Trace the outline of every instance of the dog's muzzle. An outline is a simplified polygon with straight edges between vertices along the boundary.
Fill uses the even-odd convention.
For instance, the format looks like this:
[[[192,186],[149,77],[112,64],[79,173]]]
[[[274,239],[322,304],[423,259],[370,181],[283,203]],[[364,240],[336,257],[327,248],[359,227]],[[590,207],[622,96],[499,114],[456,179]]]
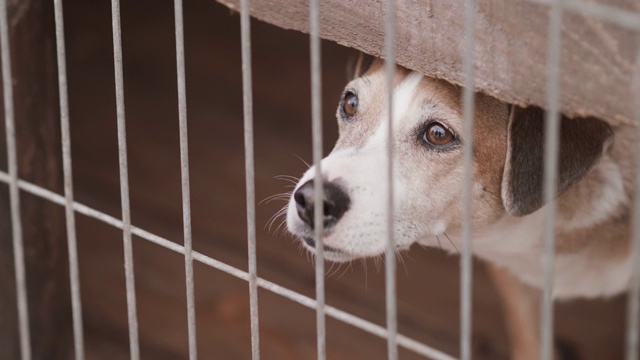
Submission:
[[[326,229],[337,223],[344,214],[350,208],[350,199],[347,193],[338,185],[333,182],[323,182],[323,192],[324,228]],[[294,196],[298,217],[313,230],[314,227],[314,210],[315,198],[314,181],[313,179],[306,182],[295,191]]]

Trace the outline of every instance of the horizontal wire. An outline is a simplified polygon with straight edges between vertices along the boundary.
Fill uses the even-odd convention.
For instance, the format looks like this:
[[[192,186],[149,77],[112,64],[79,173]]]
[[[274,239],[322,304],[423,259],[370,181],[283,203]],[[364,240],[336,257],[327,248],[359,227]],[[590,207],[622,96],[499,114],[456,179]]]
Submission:
[[[386,340],[389,332],[383,327],[334,307],[326,304],[325,309],[326,315]],[[315,309],[317,304],[316,300],[265,279],[258,277],[256,281],[258,286],[311,309]],[[455,360],[457,359],[443,352],[404,335],[397,334],[397,344],[420,355],[436,360]],[[250,275],[244,271],[196,251],[193,251],[193,259],[197,261],[245,281],[250,281]],[[185,251],[184,247],[169,240],[135,226],[131,226],[131,233],[141,238],[180,254],[184,255]],[[19,189],[62,206],[65,206],[65,198],[52,191],[23,180],[19,179],[18,183]],[[117,218],[75,201],[72,203],[74,211],[98,220],[119,229],[123,228],[123,222]],[[0,171],[0,182],[10,184],[11,178],[7,172]]]

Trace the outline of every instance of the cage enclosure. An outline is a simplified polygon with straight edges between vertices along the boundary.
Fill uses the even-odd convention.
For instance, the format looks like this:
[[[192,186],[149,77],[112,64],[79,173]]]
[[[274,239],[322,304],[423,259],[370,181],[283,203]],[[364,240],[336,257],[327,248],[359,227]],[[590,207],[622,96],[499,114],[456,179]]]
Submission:
[[[65,198],[60,98],[55,31],[53,0],[9,0],[7,4],[17,168],[11,169],[11,143],[2,143],[0,201],[0,359],[24,359],[27,345],[34,359],[70,359],[78,352],[77,322],[74,336],[69,254],[68,207],[74,214],[84,353],[87,359],[126,359],[132,355],[132,342],[138,341],[141,359],[188,359],[191,339],[200,359],[247,359],[252,357],[248,263],[244,131],[239,5],[238,1],[186,0],[183,7],[190,188],[190,227],[193,251],[194,335],[190,336],[188,313],[189,276],[185,277],[185,235],[182,182],[179,93],[176,53],[175,3],[170,0],[124,1],[120,4],[127,148],[132,257],[126,260],[127,241],[123,242],[121,152],[118,141],[112,4],[106,1],[68,0],[64,2],[64,31],[70,129],[73,203]],[[260,353],[263,359],[313,359],[317,352],[314,262],[272,217],[287,203],[271,196],[292,190],[286,175],[301,175],[312,160],[310,59],[308,2],[293,0],[252,1],[251,14],[261,21],[251,22],[256,203],[258,297]],[[637,4],[628,0],[616,0],[613,13],[595,2],[565,1],[560,108],[565,114],[598,116],[613,125],[634,124],[635,91],[631,91],[637,48],[634,31],[640,30]],[[517,2],[478,0],[476,6],[475,89],[509,103],[546,106],[547,48],[550,4],[543,0]],[[397,267],[398,333],[454,357],[460,356],[460,260],[439,250],[415,248],[401,257]],[[326,302],[331,308],[326,319],[327,359],[386,359],[388,341],[376,331],[385,327],[385,269],[381,261],[372,259],[341,265],[326,264]],[[384,57],[384,2],[329,0],[321,3],[323,146],[327,154],[338,136],[334,112],[347,79],[346,65],[358,50]],[[396,49],[398,64],[458,84],[464,84],[464,2],[398,2]],[[556,303],[555,339],[585,359],[623,359],[626,296],[609,299]],[[472,350],[474,359],[507,359],[510,352],[500,302],[480,260],[474,262]],[[10,183],[19,193],[24,254],[16,251]],[[401,359],[425,358],[402,343],[399,349]],[[131,300],[136,306],[137,339],[131,336]],[[24,321],[19,308],[28,312],[29,344],[24,345]],[[20,274],[19,258],[24,258],[24,280]],[[136,281],[127,285],[126,268]]]

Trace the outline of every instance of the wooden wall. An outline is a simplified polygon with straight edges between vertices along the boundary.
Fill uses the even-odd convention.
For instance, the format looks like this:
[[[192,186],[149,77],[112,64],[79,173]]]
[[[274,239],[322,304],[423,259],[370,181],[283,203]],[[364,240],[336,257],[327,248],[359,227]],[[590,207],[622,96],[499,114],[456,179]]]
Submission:
[[[604,119],[613,124],[630,123],[636,119],[635,100],[638,96],[632,85],[638,49],[637,35],[629,28],[579,14],[571,10],[565,10],[562,21],[561,42],[561,70],[559,82],[561,89],[561,110],[568,115],[593,115]],[[512,1],[496,0],[476,0],[474,64],[476,90],[489,94],[506,102],[523,105],[532,104],[546,108],[549,20],[549,5],[543,1],[523,0]],[[398,64],[458,84],[464,84],[463,60],[465,24],[464,19],[465,1],[451,1],[417,0],[413,1],[397,1],[397,31],[395,48]],[[326,0],[321,5],[321,37],[378,56],[384,56],[385,0]],[[308,32],[308,0],[267,0],[251,2],[251,14],[257,18],[284,28]],[[610,1],[588,1],[589,4],[606,4],[634,18],[636,29],[640,29],[640,3],[633,0],[614,0]],[[233,10],[239,9],[239,0],[218,0]]]

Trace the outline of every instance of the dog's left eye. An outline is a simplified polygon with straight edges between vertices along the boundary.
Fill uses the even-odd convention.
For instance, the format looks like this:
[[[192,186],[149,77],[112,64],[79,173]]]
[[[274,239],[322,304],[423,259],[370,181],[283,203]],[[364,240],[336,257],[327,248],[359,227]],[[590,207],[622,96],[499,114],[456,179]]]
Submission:
[[[429,144],[436,146],[440,146],[448,144],[452,142],[456,138],[446,127],[441,124],[437,122],[433,122],[427,126],[423,135],[423,140]]]
[[[343,104],[343,112],[349,117],[353,117],[357,112],[359,101],[358,96],[355,94],[351,92],[347,92],[344,97]]]

